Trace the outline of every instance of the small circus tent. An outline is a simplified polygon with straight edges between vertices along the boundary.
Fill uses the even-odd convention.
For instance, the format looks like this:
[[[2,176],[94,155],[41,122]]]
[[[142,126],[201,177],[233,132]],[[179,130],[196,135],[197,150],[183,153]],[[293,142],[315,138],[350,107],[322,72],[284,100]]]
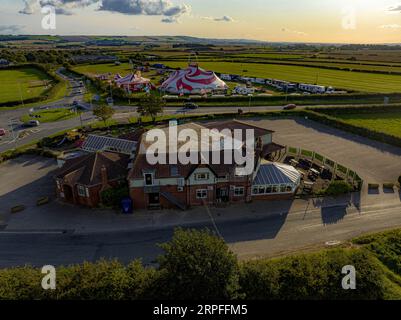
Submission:
[[[228,90],[227,84],[218,77],[214,72],[210,71],[206,71],[200,68],[197,63],[191,63],[189,67],[185,69],[177,70],[171,74],[169,78],[161,85],[160,89],[165,92],[172,94],[202,94],[206,92],[219,92]]]
[[[114,79],[115,83],[118,87],[122,88],[128,92],[136,92],[144,90],[148,88],[149,89],[154,89],[154,87],[151,82],[151,80],[146,78],[142,77],[140,73],[135,73],[137,74],[130,74],[124,77],[119,76],[121,75],[117,75]]]

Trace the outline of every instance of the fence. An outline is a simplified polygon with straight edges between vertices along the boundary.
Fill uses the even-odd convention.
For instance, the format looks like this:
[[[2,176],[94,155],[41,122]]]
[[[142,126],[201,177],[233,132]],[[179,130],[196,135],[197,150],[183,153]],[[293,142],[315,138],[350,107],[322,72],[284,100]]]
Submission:
[[[333,177],[338,176],[352,184],[358,184],[358,187],[361,188],[363,184],[363,181],[358,174],[354,171],[338,163],[323,155],[316,152],[305,149],[294,147],[287,147],[286,150],[288,156],[292,156],[297,159],[305,159],[309,160],[313,163],[327,168],[333,173]]]

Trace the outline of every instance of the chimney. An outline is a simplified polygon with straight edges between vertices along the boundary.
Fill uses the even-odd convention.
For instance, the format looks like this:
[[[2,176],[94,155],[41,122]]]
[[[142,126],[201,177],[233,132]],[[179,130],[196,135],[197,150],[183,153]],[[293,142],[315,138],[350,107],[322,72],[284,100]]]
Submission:
[[[108,188],[110,187],[108,183],[108,176],[106,167],[103,165],[101,168],[101,173],[102,187],[102,191],[103,191]]]

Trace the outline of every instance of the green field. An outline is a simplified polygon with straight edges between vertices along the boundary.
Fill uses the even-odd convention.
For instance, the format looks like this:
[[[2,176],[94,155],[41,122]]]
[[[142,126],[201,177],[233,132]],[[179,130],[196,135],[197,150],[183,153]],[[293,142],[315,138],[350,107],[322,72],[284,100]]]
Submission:
[[[216,62],[203,62],[199,65],[205,69],[212,70],[216,72],[235,74],[252,77],[256,77],[271,78],[303,83],[318,83],[319,85],[332,86],[339,89],[345,89],[363,92],[370,92],[386,93],[401,92],[401,76],[355,72],[314,68],[295,66],[267,64]],[[173,68],[184,67],[188,64],[186,62],[168,61],[159,61]]]
[[[401,110],[400,112],[378,113],[373,113],[340,114],[336,114],[335,117],[340,119],[347,123],[351,124],[356,126],[363,127],[376,131],[399,137],[401,138]]]
[[[15,101],[21,101],[21,94],[23,99],[24,100],[40,96],[46,89],[46,84],[49,85],[51,80],[46,74],[39,70],[34,68],[21,68],[23,69],[9,70],[0,70],[0,103]]]
[[[73,68],[73,70],[81,74],[84,74],[90,77],[94,77],[101,74],[110,73],[113,75],[119,74],[123,77],[133,72],[132,68],[131,68],[130,64],[126,63],[122,63],[121,65],[109,64],[82,65]],[[142,76],[151,80],[154,85],[158,85],[160,80],[163,79],[161,75],[157,74],[157,72],[153,70],[149,72],[142,72]]]
[[[58,121],[67,120],[78,116],[79,114],[68,109],[48,109],[50,110],[46,110],[35,112],[31,114],[27,114],[21,117],[21,122],[26,122],[30,120],[37,120],[42,123],[50,122],[54,122]]]

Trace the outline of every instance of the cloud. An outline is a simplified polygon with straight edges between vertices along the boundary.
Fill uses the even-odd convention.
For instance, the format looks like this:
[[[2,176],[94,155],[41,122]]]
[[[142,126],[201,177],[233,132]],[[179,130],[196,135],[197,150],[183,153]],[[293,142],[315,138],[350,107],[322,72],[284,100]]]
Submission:
[[[16,34],[21,33],[24,27],[25,26],[15,25],[0,25],[0,33],[3,34]]]
[[[164,16],[161,22],[170,23],[177,23],[182,15],[190,13],[191,7],[185,4],[175,5],[169,0],[24,0],[25,7],[19,12],[22,14],[32,14],[43,6],[52,6],[56,8],[56,13],[63,15],[70,15],[74,14],[71,10],[79,8],[84,8],[94,4],[99,4],[99,10],[130,15]]]
[[[86,7],[99,2],[99,0],[24,0],[25,6],[19,13],[24,14],[33,14],[39,9],[46,6],[53,6],[55,9],[57,14],[64,15],[72,15],[71,9],[82,8]]]
[[[225,15],[225,16],[218,18],[214,18],[214,21],[223,22],[234,22],[234,19],[232,17]]]
[[[387,11],[392,12],[401,12],[401,4],[397,4],[399,5],[392,6],[387,9]]]
[[[201,17],[202,19],[207,20],[219,22],[235,22],[235,21],[232,17],[225,15],[226,16],[218,17],[211,17],[209,16]]]
[[[286,32],[291,33],[302,36],[308,36],[308,34],[304,32],[295,30],[293,30],[286,28],[282,28],[282,32]]]
[[[385,29],[389,29],[394,30],[401,29],[401,25],[397,24],[391,24],[387,25],[383,25],[378,28]]]
[[[25,4],[24,8],[19,11],[19,13],[24,14],[25,14],[29,15],[34,13],[39,7],[39,1],[37,0],[24,0],[24,4]]]
[[[175,5],[169,0],[103,0],[99,9],[99,10],[103,11],[107,11],[120,13],[128,15],[137,15],[160,16],[164,16],[161,22],[168,23],[174,23],[178,22],[178,18],[185,14],[189,13],[191,11],[191,7],[185,4],[179,5]]]
[[[166,17],[162,19],[161,22],[164,23],[179,23],[179,19],[178,19],[174,17]]]

